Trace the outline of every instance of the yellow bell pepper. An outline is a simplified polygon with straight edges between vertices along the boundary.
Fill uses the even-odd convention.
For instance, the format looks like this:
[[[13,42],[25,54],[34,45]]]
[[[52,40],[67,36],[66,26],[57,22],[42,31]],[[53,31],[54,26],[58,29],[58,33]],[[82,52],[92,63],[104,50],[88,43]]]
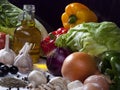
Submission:
[[[42,64],[36,63],[38,64],[34,64],[33,67],[35,69],[41,69],[45,71],[48,71],[46,64]]]
[[[68,4],[65,8],[65,12],[62,14],[61,18],[63,26],[68,29],[75,26],[75,25],[86,22],[97,22],[97,17],[95,13],[86,6],[84,4],[78,3],[72,3]]]

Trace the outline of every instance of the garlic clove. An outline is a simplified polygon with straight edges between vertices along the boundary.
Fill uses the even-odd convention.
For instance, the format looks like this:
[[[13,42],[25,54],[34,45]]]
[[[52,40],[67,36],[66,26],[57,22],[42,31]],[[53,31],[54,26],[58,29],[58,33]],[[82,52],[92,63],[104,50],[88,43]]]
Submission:
[[[23,53],[27,46],[28,45],[30,44],[27,42],[25,44],[19,52],[19,55]]]

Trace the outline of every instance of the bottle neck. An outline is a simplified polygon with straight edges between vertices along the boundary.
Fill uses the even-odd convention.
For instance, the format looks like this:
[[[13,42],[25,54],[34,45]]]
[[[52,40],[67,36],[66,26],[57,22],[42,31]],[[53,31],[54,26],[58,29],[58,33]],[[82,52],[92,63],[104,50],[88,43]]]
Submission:
[[[24,11],[23,13],[23,17],[21,23],[23,26],[29,26],[30,27],[35,26],[34,13],[35,12],[29,11]]]

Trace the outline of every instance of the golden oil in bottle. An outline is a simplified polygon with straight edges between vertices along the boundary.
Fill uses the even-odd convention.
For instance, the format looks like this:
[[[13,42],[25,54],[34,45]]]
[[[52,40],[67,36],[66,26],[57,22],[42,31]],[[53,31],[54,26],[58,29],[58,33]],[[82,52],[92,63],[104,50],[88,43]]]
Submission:
[[[35,6],[33,5],[24,5],[23,11],[24,11],[22,15],[21,24],[19,27],[17,27],[14,33],[13,46],[13,50],[18,54],[20,50],[26,42],[32,43],[32,47],[30,51],[30,54],[32,58],[33,62],[33,63],[37,63],[40,57],[39,58],[40,54],[40,47],[41,37],[41,33],[39,29],[35,27],[34,12],[35,14]]]

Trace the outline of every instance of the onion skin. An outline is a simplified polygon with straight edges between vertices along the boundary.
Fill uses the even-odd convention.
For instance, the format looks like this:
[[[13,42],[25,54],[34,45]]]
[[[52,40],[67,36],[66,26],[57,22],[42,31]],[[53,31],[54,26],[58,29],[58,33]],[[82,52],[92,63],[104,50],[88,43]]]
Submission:
[[[65,59],[61,70],[62,74],[62,76],[70,80],[70,81],[79,80],[83,82],[87,77],[96,73],[97,72],[98,72],[97,64],[94,58],[86,53],[82,52],[75,52],[66,57],[66,59]]]
[[[90,83],[94,83],[98,84],[101,88],[100,90],[109,90],[109,84],[107,80],[104,75],[91,75],[93,76],[89,76],[89,77],[85,79],[84,84],[84,85]]]
[[[84,85],[82,90],[103,90],[99,84],[93,83],[88,83]]]
[[[46,63],[47,67],[51,74],[55,75],[56,76],[62,76],[61,73],[61,68],[64,61],[66,57],[70,54],[71,54],[71,51],[65,48],[56,48],[47,56],[47,60]]]

